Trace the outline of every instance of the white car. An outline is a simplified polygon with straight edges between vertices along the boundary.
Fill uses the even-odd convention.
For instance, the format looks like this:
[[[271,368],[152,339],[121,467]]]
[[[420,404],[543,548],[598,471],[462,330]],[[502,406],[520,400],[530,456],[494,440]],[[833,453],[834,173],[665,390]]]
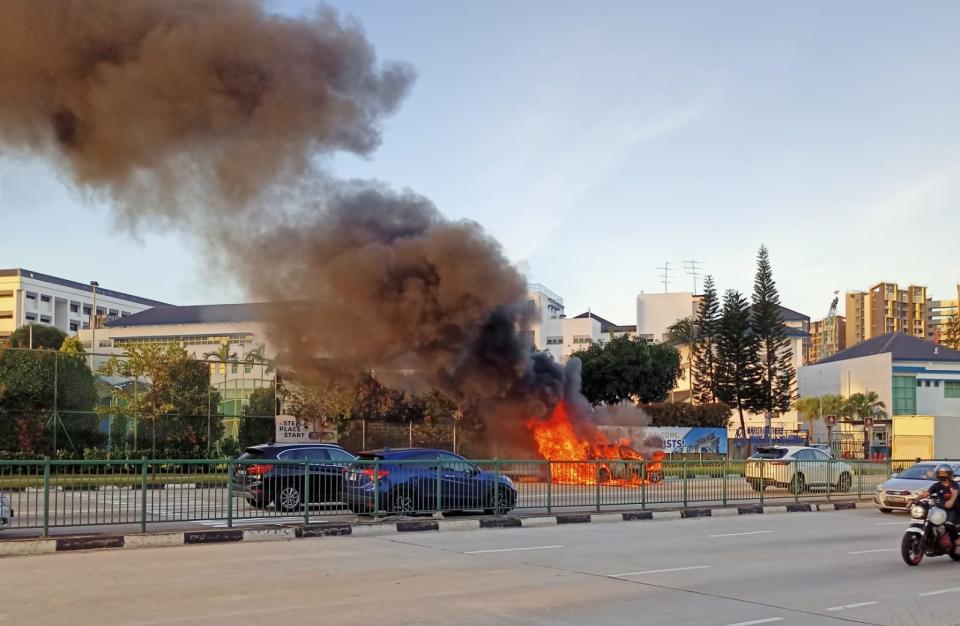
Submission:
[[[802,493],[814,487],[830,489],[841,492],[849,491],[853,482],[854,471],[849,464],[834,459],[824,452],[813,447],[795,446],[770,446],[759,448],[748,460],[745,467],[745,476],[750,485],[758,491],[771,486],[789,488],[792,493]]]
[[[10,527],[12,523],[13,512],[2,493],[0,493],[0,529],[2,529]]]

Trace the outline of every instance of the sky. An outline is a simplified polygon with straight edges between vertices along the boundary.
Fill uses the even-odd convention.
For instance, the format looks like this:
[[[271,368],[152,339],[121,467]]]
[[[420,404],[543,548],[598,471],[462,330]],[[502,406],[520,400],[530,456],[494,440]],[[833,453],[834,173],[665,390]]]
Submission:
[[[383,123],[382,144],[368,159],[339,154],[327,164],[337,176],[376,179],[426,195],[449,217],[480,222],[528,277],[563,295],[569,316],[588,309],[617,323],[634,323],[636,294],[664,291],[658,266],[672,264],[671,292],[693,290],[682,262],[695,259],[722,289],[751,290],[757,249],[768,246],[783,304],[817,318],[825,316],[834,290],[863,289],[881,280],[927,285],[933,298],[955,298],[960,275],[956,244],[960,226],[960,37],[960,2],[640,2],[543,0],[468,2],[352,0],[332,4],[362,27],[381,59],[407,62],[416,69],[417,81],[398,112]],[[0,267],[21,267],[177,304],[233,302],[246,298],[229,279],[205,265],[203,254],[174,232],[129,234],[113,225],[107,206],[76,191],[47,163],[0,154]],[[270,10],[291,15],[313,11],[317,3],[301,0],[272,0]]]

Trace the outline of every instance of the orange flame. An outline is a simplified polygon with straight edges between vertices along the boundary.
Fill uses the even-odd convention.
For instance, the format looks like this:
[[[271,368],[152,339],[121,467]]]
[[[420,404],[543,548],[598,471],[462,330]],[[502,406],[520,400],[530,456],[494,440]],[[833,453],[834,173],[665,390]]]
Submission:
[[[591,424],[583,424],[579,429],[575,429],[564,402],[559,402],[546,421],[531,419],[528,423],[542,458],[550,461],[552,483],[581,484],[593,485],[599,483],[617,486],[635,486],[662,480],[664,452],[656,451],[648,462],[642,454],[632,448],[630,440],[621,440],[612,444],[601,431]]]

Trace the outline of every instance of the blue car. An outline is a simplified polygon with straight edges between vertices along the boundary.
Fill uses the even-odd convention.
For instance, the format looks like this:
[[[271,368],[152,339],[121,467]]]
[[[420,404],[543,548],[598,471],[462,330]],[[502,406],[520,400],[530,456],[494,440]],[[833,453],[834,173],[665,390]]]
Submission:
[[[482,470],[474,463],[459,455],[442,450],[419,448],[385,449],[360,452],[355,463],[345,472],[342,493],[342,502],[355,513],[387,512],[400,515],[411,515],[418,512],[481,510],[489,514],[497,513],[504,514],[516,506],[518,492],[509,477]]]

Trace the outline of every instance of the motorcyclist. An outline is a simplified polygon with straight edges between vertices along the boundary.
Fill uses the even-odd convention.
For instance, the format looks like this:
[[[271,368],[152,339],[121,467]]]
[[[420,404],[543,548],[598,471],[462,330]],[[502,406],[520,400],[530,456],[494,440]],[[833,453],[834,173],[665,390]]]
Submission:
[[[954,473],[952,466],[945,464],[941,464],[936,469],[937,482],[932,485],[919,496],[924,497],[930,496],[941,500],[948,516],[946,526],[951,538],[956,546],[958,513],[960,513],[960,505],[958,505],[958,497],[960,497],[960,484],[953,480]]]

